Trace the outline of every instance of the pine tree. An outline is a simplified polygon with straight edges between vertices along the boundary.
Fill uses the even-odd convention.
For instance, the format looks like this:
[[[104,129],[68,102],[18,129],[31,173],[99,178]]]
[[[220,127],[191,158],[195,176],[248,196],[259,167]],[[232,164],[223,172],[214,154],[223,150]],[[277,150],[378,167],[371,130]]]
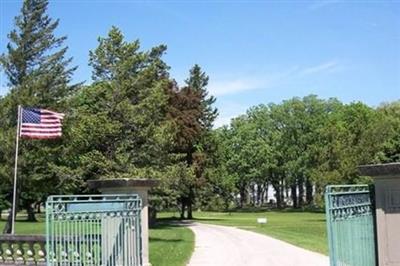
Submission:
[[[15,19],[15,28],[8,35],[9,40],[6,53],[1,55],[0,62],[8,79],[10,91],[2,100],[0,104],[0,125],[2,129],[0,133],[0,177],[10,185],[6,188],[11,198],[13,156],[15,137],[15,129],[17,122],[17,105],[52,108],[61,111],[65,100],[80,84],[70,85],[73,73],[77,67],[68,67],[73,59],[67,57],[67,47],[62,45],[67,37],[56,37],[54,32],[60,22],[49,17],[47,13],[48,0],[25,0],[22,5],[21,12]],[[32,204],[42,198],[44,194],[50,192],[49,179],[55,176],[51,171],[49,165],[54,164],[58,156],[52,156],[61,148],[51,142],[41,141],[25,141],[21,143],[20,154],[24,154],[19,166],[20,195],[22,204],[29,211],[28,219],[34,219]],[[8,223],[4,231],[9,232],[10,228]],[[47,186],[43,186],[43,182],[47,183]]]
[[[216,99],[212,96],[208,96],[207,87],[209,78],[201,69],[199,65],[195,65],[190,71],[189,77],[186,81],[186,86],[180,89],[176,86],[170,87],[169,108],[168,112],[174,122],[176,130],[174,153],[180,153],[188,168],[187,173],[193,172],[195,176],[193,179],[189,174],[186,179],[184,188],[179,191],[178,203],[181,207],[181,218],[184,218],[185,211],[187,208],[187,218],[192,219],[192,207],[195,201],[195,190],[204,183],[204,172],[208,159],[207,152],[210,150],[209,143],[210,134],[214,121],[218,114],[217,108],[212,107]],[[178,165],[182,168],[182,163]]]
[[[192,220],[192,210],[196,195],[196,188],[202,187],[206,181],[204,176],[206,168],[210,165],[209,155],[213,150],[211,138],[210,134],[213,126],[213,123],[218,115],[218,110],[213,106],[216,100],[215,96],[209,96],[207,89],[209,78],[199,65],[195,64],[190,70],[189,78],[185,81],[188,87],[199,94],[200,100],[200,114],[197,120],[201,125],[201,131],[193,145],[187,152],[187,162],[192,165],[196,178],[195,184],[190,188],[189,195],[187,202],[187,218]]]
[[[163,165],[168,154],[166,146],[170,144],[169,127],[166,116],[166,107],[167,101],[166,88],[168,84],[168,68],[161,58],[166,48],[164,45],[154,47],[148,51],[142,51],[138,40],[130,42],[125,40],[122,32],[117,27],[112,27],[107,36],[98,38],[98,46],[90,52],[90,64],[93,68],[92,77],[95,82],[81,90],[72,100],[75,111],[74,124],[74,138],[71,143],[74,152],[73,158],[77,158],[77,163],[72,167],[79,171],[83,180],[99,178],[138,177],[154,177]]]
[[[191,69],[189,78],[185,80],[188,87],[200,93],[202,113],[201,113],[200,119],[203,129],[207,131],[211,129],[215,120],[218,115],[218,111],[213,105],[217,99],[213,96],[209,96],[207,89],[209,78],[206,73],[202,71],[199,65],[195,64]]]

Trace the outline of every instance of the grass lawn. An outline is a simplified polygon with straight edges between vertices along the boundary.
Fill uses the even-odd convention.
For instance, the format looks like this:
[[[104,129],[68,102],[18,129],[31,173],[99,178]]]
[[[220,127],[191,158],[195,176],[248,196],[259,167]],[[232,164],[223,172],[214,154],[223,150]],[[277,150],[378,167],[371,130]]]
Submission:
[[[26,217],[26,214],[18,214],[18,216],[16,220],[15,229],[15,233],[18,234],[45,234],[45,214],[41,213],[43,214],[37,214],[36,217],[38,218],[38,222],[29,222],[25,221]],[[5,219],[7,218],[6,214],[3,213],[2,220],[0,220],[0,233],[1,235],[5,225]]]
[[[195,212],[193,215],[198,222],[239,227],[240,228],[268,235],[306,249],[325,254],[328,254],[328,248],[326,231],[325,214],[321,213],[296,211],[256,211],[254,212]],[[255,219],[267,217],[268,221],[265,225],[258,225]],[[164,213],[160,215],[166,217],[179,215],[176,213]]]
[[[187,228],[166,223],[161,223],[155,228],[150,230],[150,261],[153,266],[181,266],[185,265],[189,260],[192,253],[194,249],[194,235],[192,231]]]
[[[153,266],[181,266],[186,265],[186,263],[189,259],[194,248],[194,234],[190,229],[173,225],[167,222],[162,222],[155,228],[150,230],[150,261]],[[45,220],[43,216],[39,216],[39,222],[29,222],[23,221],[24,217],[18,217],[16,224],[16,234],[45,234]],[[0,235],[5,225],[5,220],[0,220]]]

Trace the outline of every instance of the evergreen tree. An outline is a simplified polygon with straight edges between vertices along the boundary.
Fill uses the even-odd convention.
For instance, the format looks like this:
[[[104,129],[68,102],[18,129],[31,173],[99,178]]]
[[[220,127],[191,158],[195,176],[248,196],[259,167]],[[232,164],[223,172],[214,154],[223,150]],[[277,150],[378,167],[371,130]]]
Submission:
[[[187,217],[192,220],[192,207],[195,201],[195,197],[196,189],[204,186],[206,182],[206,169],[211,166],[211,158],[210,154],[215,151],[215,146],[212,140],[211,132],[214,122],[218,115],[218,110],[214,106],[216,99],[214,96],[209,96],[207,89],[209,78],[202,70],[199,65],[195,64],[190,70],[189,78],[185,81],[188,87],[199,94],[200,100],[200,113],[197,119],[201,126],[201,130],[196,140],[188,150],[187,153],[187,161],[188,165],[192,164],[196,178],[196,182],[190,190],[189,197],[187,203]]]
[[[15,19],[15,28],[8,35],[10,41],[7,46],[7,52],[0,57],[0,62],[8,79],[10,91],[0,103],[0,126],[2,130],[0,134],[0,177],[7,182],[8,199],[11,197],[13,156],[15,139],[15,129],[17,122],[17,105],[30,106],[51,108],[62,111],[66,97],[71,94],[78,85],[70,85],[72,75],[76,67],[68,67],[73,59],[67,57],[67,47],[62,45],[67,37],[58,37],[53,34],[59,23],[58,19],[54,20],[47,15],[48,0],[24,0],[21,12]],[[57,157],[51,154],[59,154],[61,147],[61,141],[52,142],[44,141],[22,141],[20,148],[21,159],[19,163],[19,194],[23,206],[28,210],[28,219],[34,220],[32,205],[35,201],[40,201],[49,191],[52,183],[56,182],[52,165],[59,164]],[[9,233],[10,227],[8,222],[4,231]]]
[[[192,219],[192,209],[195,199],[196,189],[203,186],[205,182],[205,171],[210,159],[208,155],[212,148],[209,141],[213,123],[218,114],[217,110],[213,105],[216,99],[212,96],[208,96],[207,86],[209,78],[201,69],[197,64],[190,71],[189,77],[186,81],[186,86],[180,89],[173,85],[170,89],[169,106],[168,112],[174,123],[176,130],[174,142],[175,146],[172,152],[182,154],[187,167],[192,169],[186,171],[194,174],[195,178],[188,174],[185,184],[185,189],[180,191],[179,204],[181,207],[181,218],[184,218],[185,211],[187,208],[187,218]]]
[[[94,83],[84,88],[70,100],[74,111],[72,118],[73,128],[71,146],[71,169],[85,181],[90,178],[147,177],[157,177],[166,163],[168,152],[168,146],[171,142],[170,126],[166,116],[166,110],[167,98],[166,89],[169,84],[168,75],[168,68],[161,58],[166,48],[163,44],[146,51],[141,51],[139,41],[127,42],[119,28],[113,27],[106,37],[99,38],[99,44],[90,54],[90,64],[93,68],[93,75]]]
[[[200,94],[201,104],[201,113],[199,119],[201,123],[203,129],[207,131],[212,129],[213,123],[218,115],[218,110],[213,106],[216,100],[215,96],[209,96],[207,89],[209,78],[206,73],[202,71],[199,65],[195,64],[190,70],[190,74],[189,78],[184,81],[188,87]]]

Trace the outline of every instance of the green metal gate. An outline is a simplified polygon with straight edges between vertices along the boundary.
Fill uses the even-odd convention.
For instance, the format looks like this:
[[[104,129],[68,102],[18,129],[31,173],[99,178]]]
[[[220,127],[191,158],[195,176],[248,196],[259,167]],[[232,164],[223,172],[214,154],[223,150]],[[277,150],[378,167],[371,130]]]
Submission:
[[[46,203],[46,233],[47,265],[57,265],[112,266],[133,266],[142,265],[141,252],[141,229],[140,220],[141,200],[138,195],[134,194],[128,195],[84,195],[62,196],[50,196]]]
[[[325,198],[328,236],[330,256],[330,262],[331,266],[376,266],[375,243],[374,208],[371,195],[368,185],[347,185],[345,186],[328,186],[326,189]]]

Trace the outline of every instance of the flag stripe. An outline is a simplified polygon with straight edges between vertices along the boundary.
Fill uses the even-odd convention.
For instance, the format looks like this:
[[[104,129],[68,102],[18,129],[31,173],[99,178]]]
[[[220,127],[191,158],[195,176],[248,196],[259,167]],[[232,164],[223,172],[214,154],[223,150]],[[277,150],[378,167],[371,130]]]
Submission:
[[[41,123],[48,123],[46,124],[53,123],[60,123],[60,119],[45,119],[41,118]]]
[[[24,126],[20,128],[26,128],[24,127],[28,128],[30,127],[39,128],[48,128],[61,127],[61,124],[59,123],[55,123],[51,124],[42,124],[38,125],[30,124],[24,124]]]
[[[59,138],[63,135],[48,136],[50,135],[43,136],[39,135],[41,136],[35,135],[21,135],[22,138],[31,139],[54,139]]]
[[[45,133],[35,132],[31,132],[29,133],[27,132],[22,135],[24,136],[61,136],[61,132],[57,133]]]
[[[45,129],[39,128],[33,128],[25,129],[26,128],[22,129],[21,130],[22,133],[26,132],[30,133],[28,132],[51,132],[49,133],[54,132],[61,132],[61,129],[59,128],[49,128]]]
[[[60,128],[61,124],[55,124],[49,125],[51,124],[41,125],[36,125],[38,126],[33,125],[29,125],[25,124],[23,128],[21,128],[21,130],[24,129],[29,129],[33,128],[42,129],[49,129]]]

